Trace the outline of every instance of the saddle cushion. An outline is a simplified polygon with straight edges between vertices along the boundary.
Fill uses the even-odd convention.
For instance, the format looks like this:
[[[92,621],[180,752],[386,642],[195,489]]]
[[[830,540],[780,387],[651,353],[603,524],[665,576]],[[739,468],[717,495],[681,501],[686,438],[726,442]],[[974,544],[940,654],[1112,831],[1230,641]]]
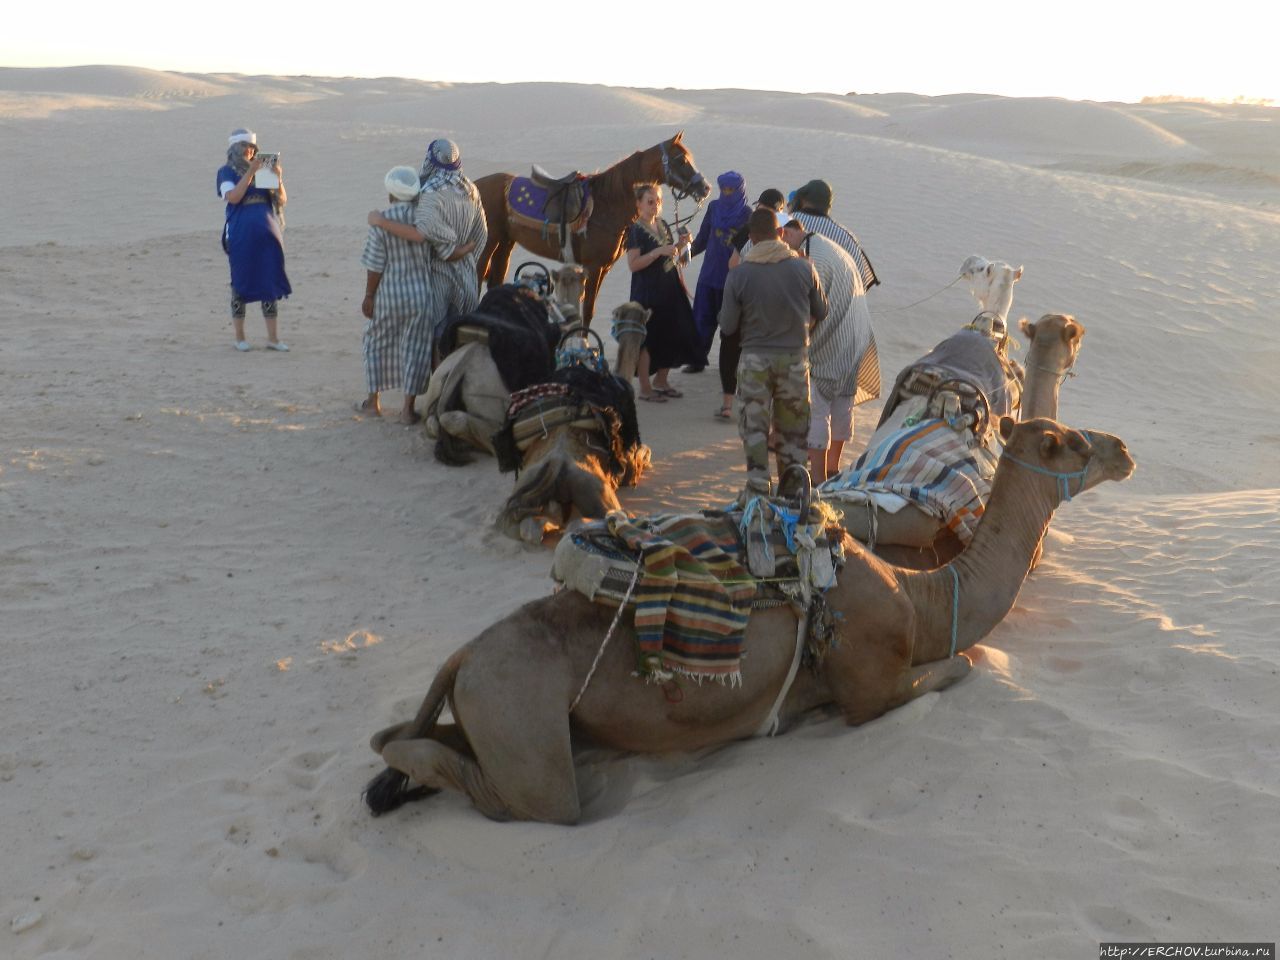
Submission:
[[[440,357],[446,356],[463,343],[473,340],[487,340],[490,354],[507,389],[513,391],[546,380],[554,369],[555,348],[560,336],[558,328],[549,320],[545,304],[510,283],[488,290],[473,313],[450,315],[441,322],[435,333],[436,348]]]
[[[515,177],[508,189],[506,197],[509,215],[515,220],[548,232],[559,229],[562,223],[570,233],[584,230],[592,208],[589,180],[583,178],[549,187],[540,184],[529,178]]]

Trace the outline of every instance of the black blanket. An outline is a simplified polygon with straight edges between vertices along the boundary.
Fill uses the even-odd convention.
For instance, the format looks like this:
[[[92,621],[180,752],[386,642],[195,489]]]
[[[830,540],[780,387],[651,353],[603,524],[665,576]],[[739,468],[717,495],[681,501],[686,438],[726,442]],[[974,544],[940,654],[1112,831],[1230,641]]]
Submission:
[[[600,372],[575,364],[552,372],[542,382],[563,384],[569,388],[569,400],[575,404],[588,404],[603,412],[610,455],[608,468],[615,477],[621,477],[626,470],[620,456],[641,444],[641,440],[633,390],[630,384],[609,372]],[[513,436],[513,419],[508,415],[507,423],[492,437],[501,472],[519,471],[522,459]]]
[[[514,284],[504,284],[488,291],[472,313],[449,315],[436,329],[436,344],[441,358],[455,350],[459,325],[479,326],[488,331],[489,350],[507,390],[511,392],[548,380],[555,367],[555,351],[560,335],[559,329],[549,318],[545,304]]]

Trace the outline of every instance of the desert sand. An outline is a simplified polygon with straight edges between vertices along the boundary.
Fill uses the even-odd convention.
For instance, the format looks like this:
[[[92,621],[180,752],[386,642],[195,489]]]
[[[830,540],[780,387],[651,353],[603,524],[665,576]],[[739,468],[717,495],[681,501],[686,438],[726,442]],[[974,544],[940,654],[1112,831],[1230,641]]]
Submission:
[[[1280,870],[1280,427],[1280,111],[1261,107],[895,94],[848,96],[157,73],[133,68],[0,69],[0,306],[3,315],[0,600],[5,656],[0,790],[0,956],[19,958],[686,958],[1091,957],[1101,941],[1276,941]],[[857,231],[885,282],[869,294],[885,380],[976,312],[956,273],[969,253],[1024,265],[1012,317],[1072,312],[1089,328],[1077,372],[1062,390],[1061,420],[1123,436],[1139,464],[1136,476],[1064,504],[1014,611],[975,652],[976,668],[966,681],[857,729],[821,716],[778,739],[744,742],[707,755],[621,760],[599,767],[607,787],[577,828],[489,822],[453,793],[372,820],[359,793],[381,764],[366,744],[372,731],[410,716],[444,657],[496,618],[549,591],[550,552],[509,541],[488,526],[513,482],[487,458],[461,469],[436,464],[420,430],[351,415],[363,391],[359,316],[365,212],[385,203],[382,175],[444,134],[461,144],[466,172],[599,169],[680,129],[705,175],[740,170],[752,194],[824,177],[836,187],[834,215]],[[287,254],[295,294],[280,310],[288,354],[269,353],[256,306],[247,318],[253,352],[233,351],[214,177],[230,130],[242,124],[282,155],[289,187]],[[737,430],[715,419],[718,377],[674,375],[686,398],[639,411],[656,469],[622,500],[635,513],[724,503],[742,482]],[[602,289],[601,314],[627,297],[621,267]],[[860,408],[856,455],[878,415],[878,402]]]

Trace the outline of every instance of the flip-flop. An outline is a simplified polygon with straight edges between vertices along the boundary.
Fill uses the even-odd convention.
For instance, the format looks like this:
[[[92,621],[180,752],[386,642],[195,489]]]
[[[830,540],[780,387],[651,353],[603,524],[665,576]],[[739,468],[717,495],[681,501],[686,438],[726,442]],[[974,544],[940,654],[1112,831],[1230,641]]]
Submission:
[[[728,420],[732,419],[732,412],[730,408],[722,407],[714,413],[715,418],[723,420]]]
[[[681,398],[685,395],[680,390],[668,387],[664,388],[658,388],[654,387],[654,392],[668,398]]]
[[[638,397],[641,401],[653,403],[663,403],[667,402],[667,397],[656,391],[648,395],[639,394]]]

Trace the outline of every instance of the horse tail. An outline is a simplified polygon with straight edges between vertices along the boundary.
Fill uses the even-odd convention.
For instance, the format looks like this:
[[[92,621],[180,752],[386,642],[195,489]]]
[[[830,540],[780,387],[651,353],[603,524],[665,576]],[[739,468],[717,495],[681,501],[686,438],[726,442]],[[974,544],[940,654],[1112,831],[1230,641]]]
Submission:
[[[423,739],[433,730],[452,691],[466,648],[452,655],[435,677],[413,721],[388,728],[374,735],[369,744],[379,755],[387,743],[396,740]],[[369,781],[361,795],[373,816],[379,816],[398,808],[408,801],[420,799],[437,791],[426,787],[409,788],[409,776],[389,767]]]
[[[450,466],[461,466],[473,462],[465,442],[449,433],[442,424],[438,429],[434,452],[435,458],[440,462]],[[461,398],[465,377],[458,376],[445,388],[447,392],[440,398],[439,414],[462,409],[466,407]]]

